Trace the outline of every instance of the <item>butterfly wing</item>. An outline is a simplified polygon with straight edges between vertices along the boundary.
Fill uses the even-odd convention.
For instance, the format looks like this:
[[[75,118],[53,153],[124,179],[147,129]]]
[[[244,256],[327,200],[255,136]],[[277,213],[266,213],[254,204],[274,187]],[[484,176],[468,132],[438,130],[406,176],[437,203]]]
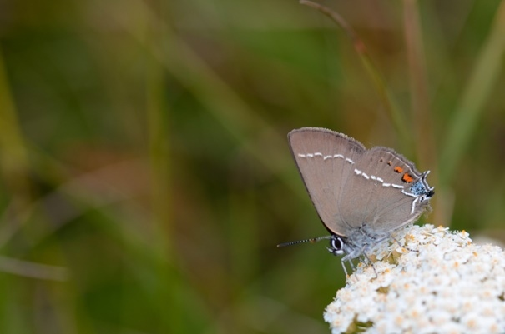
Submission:
[[[354,170],[354,166],[366,150],[362,144],[344,134],[321,128],[301,128],[291,131],[288,135],[289,142],[293,156],[310,197],[320,218],[328,230],[342,236],[346,235],[347,228],[344,224],[337,205],[340,201],[344,190],[345,181]]]
[[[339,204],[339,212],[352,227],[360,227],[364,224],[371,226],[380,226],[376,231],[386,233],[416,220],[426,208],[433,193],[432,189],[427,184],[425,180],[426,175],[417,171],[413,163],[391,149],[382,147],[374,147],[364,153],[354,166],[351,174],[347,179]]]

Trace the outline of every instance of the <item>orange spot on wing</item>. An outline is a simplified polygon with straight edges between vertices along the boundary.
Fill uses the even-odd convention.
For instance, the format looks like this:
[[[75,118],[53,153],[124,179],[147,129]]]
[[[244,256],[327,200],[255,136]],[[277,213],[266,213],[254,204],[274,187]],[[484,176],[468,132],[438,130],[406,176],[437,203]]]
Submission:
[[[400,167],[395,167],[394,170],[395,172],[400,173],[404,170]]]
[[[404,173],[401,179],[404,182],[411,183],[413,181],[413,177],[409,173],[405,173],[405,175]]]

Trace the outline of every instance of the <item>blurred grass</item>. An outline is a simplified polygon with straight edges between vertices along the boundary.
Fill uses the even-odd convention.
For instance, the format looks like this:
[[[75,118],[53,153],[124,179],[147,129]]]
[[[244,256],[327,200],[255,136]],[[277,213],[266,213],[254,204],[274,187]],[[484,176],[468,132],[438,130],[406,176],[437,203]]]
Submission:
[[[468,146],[468,141],[472,139],[482,113],[485,112],[485,107],[489,96],[492,92],[499,77],[502,72],[503,62],[505,47],[505,40],[503,37],[505,34],[505,4],[502,2],[498,8],[489,34],[484,41],[480,54],[476,61],[475,67],[469,78],[468,83],[463,92],[460,104],[452,117],[452,121],[448,131],[447,140],[442,152],[441,170],[441,174],[443,182],[449,183],[453,180],[457,167],[461,160],[463,153]]]
[[[0,216],[0,333],[326,333],[322,312],[344,280],[339,260],[327,255],[323,244],[276,249],[276,243],[325,234],[291,159],[285,136],[290,129],[303,126],[323,126],[347,133],[369,146],[391,146],[417,162],[422,170],[431,169],[430,183],[436,187],[434,211],[425,220],[504,240],[505,194],[505,104],[499,89],[503,84],[503,1],[405,1],[395,3],[367,1],[321,1],[339,13],[361,39],[383,83],[378,88],[351,41],[329,18],[294,1],[262,1],[196,0],[167,2],[113,1],[63,2],[54,0],[36,8],[26,1],[5,2],[0,13],[0,141],[1,145]],[[395,118],[384,101],[385,92],[401,116]]]

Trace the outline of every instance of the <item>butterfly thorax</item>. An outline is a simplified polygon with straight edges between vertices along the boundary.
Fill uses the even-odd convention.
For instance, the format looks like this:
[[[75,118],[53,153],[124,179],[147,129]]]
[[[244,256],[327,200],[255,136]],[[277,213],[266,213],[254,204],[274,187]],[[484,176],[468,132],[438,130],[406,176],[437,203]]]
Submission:
[[[378,233],[377,231],[363,223],[361,227],[351,230],[347,237],[344,237],[333,234],[328,250],[335,255],[345,255],[342,261],[346,261],[363,256],[381,242],[390,238],[390,233]]]

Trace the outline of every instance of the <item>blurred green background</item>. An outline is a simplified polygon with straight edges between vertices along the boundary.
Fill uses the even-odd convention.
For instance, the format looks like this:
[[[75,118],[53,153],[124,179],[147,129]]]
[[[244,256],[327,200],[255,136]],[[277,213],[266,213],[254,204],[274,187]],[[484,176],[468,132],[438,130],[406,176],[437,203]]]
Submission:
[[[326,243],[278,249],[276,243],[327,234],[308,197],[289,152],[286,135],[293,127],[320,126],[344,132],[368,146],[392,146],[416,163],[420,170],[431,170],[429,181],[436,189],[432,213],[424,216],[424,221],[470,231],[472,236],[487,236],[505,242],[505,105],[504,90],[505,6],[502,1],[486,0],[417,1],[330,0],[321,2],[339,13],[360,36],[353,42],[342,29],[321,13],[294,0],[76,1],[15,1],[0,2],[0,255],[0,333],[329,333],[321,313],[345,281],[339,260],[326,253]]]

